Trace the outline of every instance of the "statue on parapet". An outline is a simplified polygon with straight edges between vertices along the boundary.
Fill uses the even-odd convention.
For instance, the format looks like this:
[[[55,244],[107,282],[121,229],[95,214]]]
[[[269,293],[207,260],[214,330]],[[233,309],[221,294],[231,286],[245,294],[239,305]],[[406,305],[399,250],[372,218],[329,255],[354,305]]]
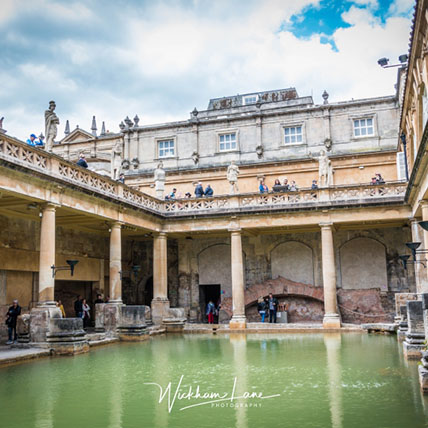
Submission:
[[[120,141],[117,141],[112,150],[111,159],[111,178],[114,180],[118,180],[122,171],[122,145]]]
[[[45,134],[46,138],[45,149],[50,152],[52,152],[52,148],[54,143],[54,139],[56,138],[57,134],[57,126],[60,122],[55,112],[56,105],[54,101],[50,101],[48,110],[45,111]]]
[[[239,192],[238,185],[238,176],[240,172],[238,167],[233,160],[227,169],[227,180],[229,181],[230,185],[230,194],[234,194]]]
[[[334,173],[331,161],[326,154],[325,150],[321,150],[318,157],[314,156],[309,151],[309,156],[313,158],[318,160],[319,166],[319,182],[318,180],[319,187],[328,187],[333,185],[333,173]]]
[[[155,185],[156,197],[160,199],[163,199],[164,192],[165,188],[165,184],[166,176],[162,161],[157,165],[157,167],[154,172],[154,179]]]

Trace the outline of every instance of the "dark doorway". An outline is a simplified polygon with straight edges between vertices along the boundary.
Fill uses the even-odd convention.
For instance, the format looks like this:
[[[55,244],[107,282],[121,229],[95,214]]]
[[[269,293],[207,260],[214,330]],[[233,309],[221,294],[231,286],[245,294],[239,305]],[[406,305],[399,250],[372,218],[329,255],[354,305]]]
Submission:
[[[144,304],[147,306],[151,306],[151,303],[153,299],[153,277],[149,277],[146,282],[144,290]]]
[[[94,318],[95,313],[93,305],[92,286],[92,282],[86,281],[72,281],[57,280],[55,283],[55,292],[54,297],[56,301],[61,300],[67,317],[75,317],[74,307],[74,303],[79,295],[86,299],[91,308],[91,318]]]
[[[209,301],[211,300],[217,307],[220,301],[221,287],[219,284],[203,284],[199,286],[199,291],[200,305],[203,323],[208,321],[206,313],[206,308]]]

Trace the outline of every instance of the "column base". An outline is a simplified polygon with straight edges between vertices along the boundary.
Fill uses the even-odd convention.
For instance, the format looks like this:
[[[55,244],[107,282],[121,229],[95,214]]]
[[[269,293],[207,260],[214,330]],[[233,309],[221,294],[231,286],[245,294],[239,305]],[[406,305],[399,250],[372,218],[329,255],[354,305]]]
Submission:
[[[54,318],[62,319],[62,315],[61,310],[55,304],[50,304],[50,302],[41,302],[37,307],[32,309],[30,313],[29,330],[30,337],[30,341],[34,343],[41,343],[46,342],[49,329],[50,320]]]
[[[323,320],[323,328],[328,329],[340,329],[341,327],[341,323],[340,318],[338,314],[333,313],[331,314],[325,314]]]
[[[229,323],[229,329],[232,330],[239,330],[246,329],[246,317],[244,316],[232,316],[232,317]]]
[[[161,325],[164,317],[168,317],[168,312],[170,307],[170,303],[168,299],[166,298],[154,298],[151,303],[151,309],[152,323],[155,325]]]

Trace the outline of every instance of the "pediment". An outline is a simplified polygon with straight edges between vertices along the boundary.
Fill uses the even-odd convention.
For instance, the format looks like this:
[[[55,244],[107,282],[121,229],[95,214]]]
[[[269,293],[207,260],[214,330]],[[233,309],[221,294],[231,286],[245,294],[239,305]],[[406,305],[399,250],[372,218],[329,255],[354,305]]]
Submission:
[[[76,128],[68,135],[61,140],[60,140],[59,144],[68,144],[79,143],[94,139],[94,136],[90,133],[82,129],[78,128]]]

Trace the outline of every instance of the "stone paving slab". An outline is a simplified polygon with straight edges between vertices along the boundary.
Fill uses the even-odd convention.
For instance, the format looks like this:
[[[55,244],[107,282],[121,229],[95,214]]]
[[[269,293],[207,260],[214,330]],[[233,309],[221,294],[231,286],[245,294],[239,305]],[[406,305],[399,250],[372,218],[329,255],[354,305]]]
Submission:
[[[27,348],[8,346],[4,346],[0,345],[0,365],[4,365],[13,363],[37,358],[51,355],[49,349],[44,349],[31,347]]]

